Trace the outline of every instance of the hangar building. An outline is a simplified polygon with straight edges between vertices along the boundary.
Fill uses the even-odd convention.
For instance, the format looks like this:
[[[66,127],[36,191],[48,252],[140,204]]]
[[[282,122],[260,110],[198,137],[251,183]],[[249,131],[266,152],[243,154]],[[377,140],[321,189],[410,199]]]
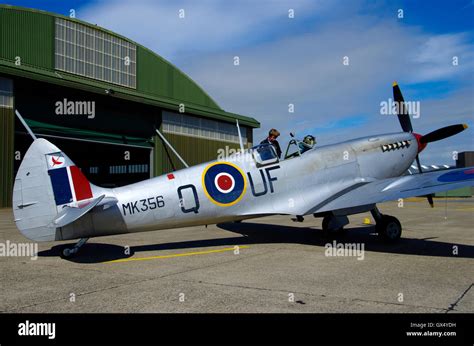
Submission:
[[[124,37],[94,25],[76,19],[41,11],[5,5],[0,6],[0,207],[10,206],[13,182],[21,160],[32,140],[15,115],[15,109],[19,112],[37,136],[46,138],[61,148],[82,170],[92,183],[104,186],[120,186],[182,168],[182,164],[155,132],[157,128],[190,165],[216,159],[219,148],[239,148],[236,122],[238,118],[246,148],[252,146],[252,130],[260,125],[255,119],[223,111],[208,94],[186,75],[166,60],[143,46]]]

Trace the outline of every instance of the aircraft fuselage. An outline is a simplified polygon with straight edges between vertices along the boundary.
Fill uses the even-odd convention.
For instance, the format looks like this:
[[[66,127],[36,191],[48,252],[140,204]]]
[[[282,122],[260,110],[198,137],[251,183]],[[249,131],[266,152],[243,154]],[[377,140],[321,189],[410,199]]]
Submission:
[[[82,238],[123,233],[147,231],[224,222],[274,214],[304,215],[317,212],[313,207],[356,184],[374,180],[400,176],[408,169],[418,153],[417,141],[414,134],[403,132],[361,138],[315,148],[295,157],[261,166],[257,164],[251,152],[238,153],[223,160],[205,163],[148,180],[122,187],[109,189],[95,187],[94,194],[100,193],[119,201],[115,205],[100,204],[79,220],[56,230],[56,240]]]

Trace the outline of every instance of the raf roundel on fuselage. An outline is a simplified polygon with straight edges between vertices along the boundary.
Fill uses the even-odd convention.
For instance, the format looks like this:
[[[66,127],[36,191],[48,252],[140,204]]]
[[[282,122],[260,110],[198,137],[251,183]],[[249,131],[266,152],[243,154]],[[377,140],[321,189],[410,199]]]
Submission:
[[[233,205],[239,202],[242,198],[246,189],[246,184],[245,175],[238,166],[230,163],[216,162],[207,166],[202,175],[202,181],[205,194],[214,204],[225,207]]]

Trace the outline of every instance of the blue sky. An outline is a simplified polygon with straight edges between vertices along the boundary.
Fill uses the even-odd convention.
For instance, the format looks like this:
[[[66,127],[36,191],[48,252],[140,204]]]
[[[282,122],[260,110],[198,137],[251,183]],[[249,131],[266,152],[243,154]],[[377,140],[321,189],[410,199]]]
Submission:
[[[433,143],[422,154],[423,163],[452,164],[452,151],[474,150],[474,10],[474,0],[442,1],[393,1],[333,0],[329,1],[307,0],[266,0],[256,1],[244,0],[160,1],[156,0],[116,1],[9,1],[8,4],[36,8],[67,15],[72,7],[78,18],[102,26],[132,39],[150,48],[180,68],[205,89],[225,110],[255,117],[262,123],[262,129],[255,131],[256,140],[262,138],[269,127],[277,127],[285,137],[291,130],[302,136],[308,132],[317,135],[319,145],[378,133],[397,132],[400,128],[396,118],[380,114],[380,103],[391,97],[391,83],[397,79],[407,100],[421,102],[421,117],[412,120],[415,131],[423,134],[449,124],[468,123],[471,129],[441,142]],[[178,9],[185,9],[186,19],[178,19]],[[233,65],[233,56],[240,57],[240,66]],[[349,66],[342,65],[343,56],[349,57]],[[295,18],[288,18],[288,9],[294,9]],[[289,103],[294,104],[295,113],[288,113]],[[455,55],[460,63],[453,67],[452,60]],[[398,9],[403,9],[403,18],[398,18]]]

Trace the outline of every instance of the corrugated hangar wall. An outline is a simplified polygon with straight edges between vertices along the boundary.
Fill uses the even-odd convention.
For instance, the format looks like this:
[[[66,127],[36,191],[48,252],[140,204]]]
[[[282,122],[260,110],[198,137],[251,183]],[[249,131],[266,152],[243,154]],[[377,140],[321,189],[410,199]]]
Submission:
[[[19,64],[47,69],[53,69],[53,43],[54,31],[53,23],[50,16],[29,12],[0,9],[0,58]],[[0,131],[1,135],[0,144],[0,182],[1,186],[0,199],[0,207],[11,206],[13,175],[14,149],[14,135],[15,117],[13,108],[0,107]]]
[[[11,186],[14,178],[13,173],[14,147],[14,125],[15,121],[13,109],[0,107],[0,181],[0,208],[12,205],[11,204],[12,192]]]
[[[18,64],[53,70],[54,66],[54,22],[51,16],[39,13],[0,8],[0,57]]]
[[[200,138],[191,137],[175,134],[166,133],[166,138],[170,143],[190,166],[216,159],[218,150],[226,146],[230,149],[238,149],[240,144],[232,143],[225,143],[225,145],[217,141],[208,140]],[[159,137],[155,135],[154,160],[154,168],[155,172],[170,172],[175,170],[184,168],[183,165],[175,155],[164,145]]]
[[[159,89],[162,95],[175,100],[191,102],[213,108],[220,109],[214,101],[209,97],[195,84],[190,82],[189,78],[167,62],[158,63],[156,54],[143,47],[137,46],[137,89],[145,93],[156,94]]]
[[[0,8],[0,59],[8,61],[20,66],[25,66],[51,70],[53,69],[54,50],[53,51],[54,33],[54,25],[51,16],[43,14],[25,11],[21,11],[10,9]],[[0,185],[0,207],[4,207],[11,206],[13,175],[14,149],[14,137],[15,121],[14,108],[0,107]]]
[[[252,142],[252,128],[259,127],[259,123],[254,119],[239,115],[225,112],[216,103],[204,90],[185,74],[163,58],[146,48],[119,35],[97,26],[72,18],[40,11],[0,4],[0,76],[13,80],[13,86],[18,78],[45,83],[52,83],[58,86],[80,90],[90,93],[101,94],[111,87],[114,91],[114,98],[125,100],[131,105],[147,105],[153,108],[149,114],[156,122],[156,126],[160,128],[162,124],[161,115],[163,110],[178,112],[180,104],[186,105],[186,114],[233,124],[237,118],[246,132],[248,141]],[[55,70],[55,53],[57,49],[57,18],[96,30],[128,42],[136,46],[136,88],[124,86],[63,71]],[[15,122],[14,107],[0,107],[0,207],[10,206],[14,174]],[[164,133],[164,135],[190,165],[215,159],[218,149],[225,147],[229,149],[238,148],[238,143],[174,133]],[[155,176],[177,169],[182,168],[182,164],[169,149],[165,147],[160,138],[155,135],[152,159],[153,172]],[[16,107],[25,107],[25,92]],[[83,130],[95,130],[89,125],[84,125]],[[35,120],[35,114],[28,114],[31,120]],[[10,97],[14,100],[14,92]]]

